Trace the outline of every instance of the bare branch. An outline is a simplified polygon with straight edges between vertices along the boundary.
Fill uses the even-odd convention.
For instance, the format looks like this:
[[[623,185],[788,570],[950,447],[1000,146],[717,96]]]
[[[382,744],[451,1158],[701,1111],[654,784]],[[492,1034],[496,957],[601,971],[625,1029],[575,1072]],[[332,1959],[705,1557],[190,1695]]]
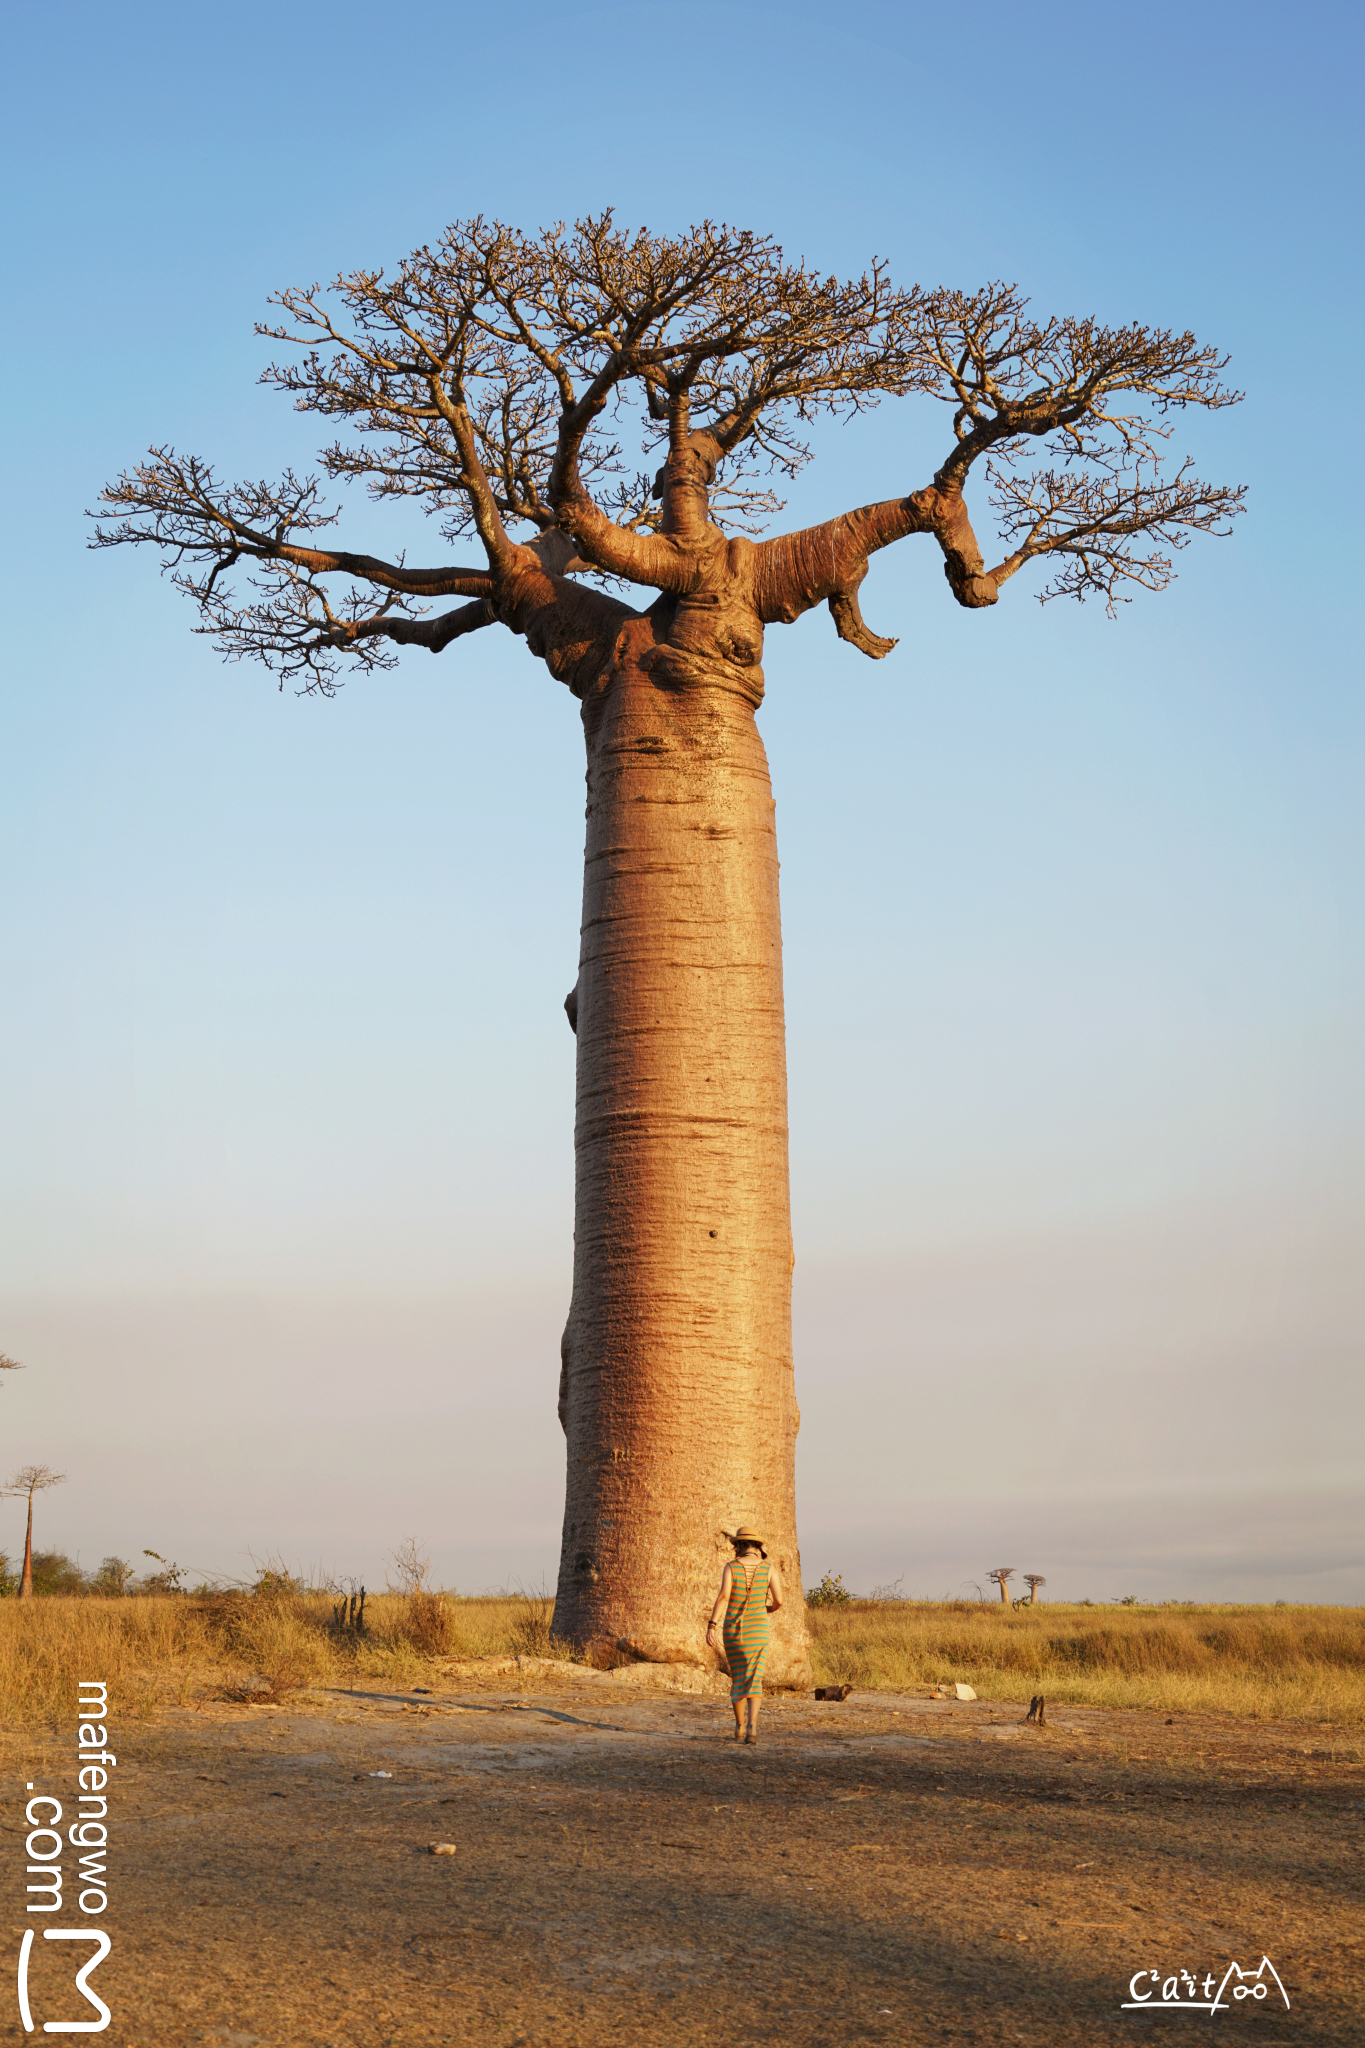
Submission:
[[[65,1482],[66,1476],[43,1464],[31,1464],[18,1469],[1,1491],[8,1496],[27,1497],[30,1501],[36,1492],[46,1490]]]
[[[1022,543],[991,574],[998,586],[1032,558],[1058,557],[1057,571],[1038,597],[1041,603],[1061,594],[1081,599],[1093,591],[1103,596],[1111,616],[1117,602],[1130,600],[1125,583],[1156,591],[1166,588],[1175,573],[1168,553],[1184,549],[1195,531],[1224,536],[1243,504],[1245,489],[1206,485],[1191,475],[1186,463],[1169,483],[1151,471],[1129,479],[1050,471],[1018,476],[993,464],[989,471],[996,487],[992,501],[1006,538],[1022,537]]]
[[[1013,286],[994,284],[974,293],[938,291],[923,302],[922,356],[937,397],[953,406],[954,449],[935,479],[943,487],[960,487],[972,462],[987,449],[1016,438],[1054,435],[1064,457],[1125,465],[1154,459],[1170,431],[1166,416],[1191,406],[1214,410],[1239,402],[1240,395],[1219,382],[1227,360],[1188,332],[1140,327],[1109,328],[1095,321],[1056,317],[1040,322],[1029,317],[1028,304]]]
[[[179,458],[171,448],[152,448],[147,462],[121,476],[101,493],[92,544],[96,547],[149,543],[161,549],[167,566],[178,569],[183,563],[204,563],[222,569],[242,560],[286,563],[314,574],[342,573],[378,587],[412,595],[469,595],[488,586],[488,571],[475,568],[412,569],[365,555],[306,546],[290,537],[334,526],[339,514],[321,504],[318,482],[286,471],[281,482],[217,486],[211,467],[193,458]]]

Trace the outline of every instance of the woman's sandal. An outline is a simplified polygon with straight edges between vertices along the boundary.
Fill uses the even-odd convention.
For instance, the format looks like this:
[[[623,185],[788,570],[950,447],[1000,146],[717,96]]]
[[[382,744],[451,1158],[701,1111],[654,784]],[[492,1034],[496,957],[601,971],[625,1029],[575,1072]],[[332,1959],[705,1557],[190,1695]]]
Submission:
[[[756,1745],[757,1741],[756,1734],[751,1730],[745,1734],[743,1739],[746,1744],[752,1745]]]

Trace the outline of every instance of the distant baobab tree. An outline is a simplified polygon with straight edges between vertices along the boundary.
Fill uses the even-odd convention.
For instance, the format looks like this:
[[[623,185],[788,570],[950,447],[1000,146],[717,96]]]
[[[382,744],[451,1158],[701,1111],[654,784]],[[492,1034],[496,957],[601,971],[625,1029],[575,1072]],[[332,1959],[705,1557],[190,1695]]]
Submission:
[[[1047,1584],[1046,1579],[1043,1575],[1024,1573],[1024,1580],[1029,1589],[1029,1604],[1037,1604],[1038,1594],[1038,1588]]]
[[[21,1581],[18,1598],[33,1598],[32,1561],[33,1506],[34,1495],[64,1482],[66,1476],[45,1465],[29,1465],[19,1469],[3,1491],[11,1497],[27,1497],[27,1525]]]
[[[708,223],[675,237],[623,233],[609,214],[533,235],[475,218],[396,264],[277,294],[262,334],[287,353],[264,378],[349,438],[332,440],[319,458],[327,478],[423,508],[445,543],[476,542],[476,561],[445,553],[429,568],[328,539],[338,514],[313,475],[223,484],[206,461],[162,445],[103,493],[97,545],[152,545],[226,657],[253,656],[306,691],[332,692],[340,671],[385,668],[404,647],[439,653],[490,627],[512,632],[580,704],[587,752],[587,832],[578,974],[565,1006],[578,1039],[574,1283],[558,1378],[569,1475],[553,1629],[561,1639],[623,1643],[645,1658],[704,1660],[703,1633],[725,1527],[758,1525],[792,1589],[802,1584],[796,1534],[787,1105],[776,839],[767,759],[756,727],[766,630],[825,604],[841,641],[877,660],[895,646],[865,625],[859,595],[872,555],[911,535],[940,550],[949,593],[969,613],[994,604],[1015,574],[1041,565],[1045,596],[1120,598],[1170,581],[1173,555],[1196,532],[1223,532],[1242,494],[1162,463],[1175,416],[1234,403],[1218,353],[1186,332],[1033,314],[1015,288],[896,288],[882,263],[845,282],[790,262],[769,238]],[[781,507],[770,486],[807,463],[806,424],[912,394],[947,405],[944,460],[923,485],[774,538],[756,538]],[[777,1615],[772,1673],[809,1671],[800,1593]],[[984,477],[1001,541],[988,567],[966,506],[971,476]]]
[[[0,1352],[0,1373],[16,1371],[25,1369],[21,1363],[5,1354]],[[5,1384],[1,1380],[0,1385]]]
[[[1014,1575],[1015,1568],[1005,1567],[1000,1567],[989,1571],[986,1575],[990,1581],[997,1584],[1002,1602],[1008,1606],[1010,1602],[1010,1595],[1007,1588],[1007,1583]]]

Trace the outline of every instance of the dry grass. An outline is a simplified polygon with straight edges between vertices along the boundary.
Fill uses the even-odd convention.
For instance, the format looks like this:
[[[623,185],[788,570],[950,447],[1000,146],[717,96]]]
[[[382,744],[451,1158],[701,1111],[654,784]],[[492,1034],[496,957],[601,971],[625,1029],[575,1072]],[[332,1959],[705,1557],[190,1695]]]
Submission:
[[[1041,1691],[1052,1701],[1358,1725],[1365,1722],[1365,1610],[1340,1608],[1091,1609],[1054,1604],[1013,1611],[967,1603],[855,1602],[809,1612],[816,1682],[913,1692],[945,1680],[965,1680],[984,1698],[1020,1698]],[[159,1707],[207,1698],[276,1699],[318,1685],[400,1690],[438,1683],[451,1660],[553,1654],[548,1598],[518,1596],[462,1599],[423,1590],[370,1597],[363,1637],[336,1632],[328,1595],[0,1600],[0,1727],[60,1729],[70,1724],[79,1679],[102,1679],[118,1697],[120,1715],[154,1716]]]
[[[188,1704],[197,1698],[278,1699],[312,1686],[403,1689],[433,1683],[449,1660],[555,1653],[549,1639],[550,1601],[516,1596],[465,1600],[419,1588],[412,1594],[371,1595],[366,1602],[364,1635],[336,1630],[330,1595],[97,1598],[0,1601],[0,1728],[63,1727],[74,1717],[78,1680],[104,1681],[118,1694],[123,1714],[154,1715],[159,1705]]]
[[[1054,1604],[1014,1610],[972,1603],[855,1602],[846,1606],[813,1610],[809,1616],[816,1681],[913,1692],[947,1679],[967,1682],[985,1699],[1015,1699],[1038,1692],[1057,1702],[1352,1724],[1365,1723],[1365,1609],[1320,1607],[1094,1608]]]

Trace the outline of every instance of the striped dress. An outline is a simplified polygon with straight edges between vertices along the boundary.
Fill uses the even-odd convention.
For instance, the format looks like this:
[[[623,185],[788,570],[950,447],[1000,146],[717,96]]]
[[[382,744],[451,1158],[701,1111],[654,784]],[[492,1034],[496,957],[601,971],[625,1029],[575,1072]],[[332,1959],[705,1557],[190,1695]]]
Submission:
[[[769,1564],[760,1558],[753,1564],[751,1577],[746,1589],[743,1563],[737,1560],[732,1567],[732,1581],[729,1602],[723,1625],[723,1639],[732,1681],[731,1700],[736,1703],[748,1697],[762,1697],[762,1669],[771,1638],[771,1627],[766,1604],[769,1580]]]

